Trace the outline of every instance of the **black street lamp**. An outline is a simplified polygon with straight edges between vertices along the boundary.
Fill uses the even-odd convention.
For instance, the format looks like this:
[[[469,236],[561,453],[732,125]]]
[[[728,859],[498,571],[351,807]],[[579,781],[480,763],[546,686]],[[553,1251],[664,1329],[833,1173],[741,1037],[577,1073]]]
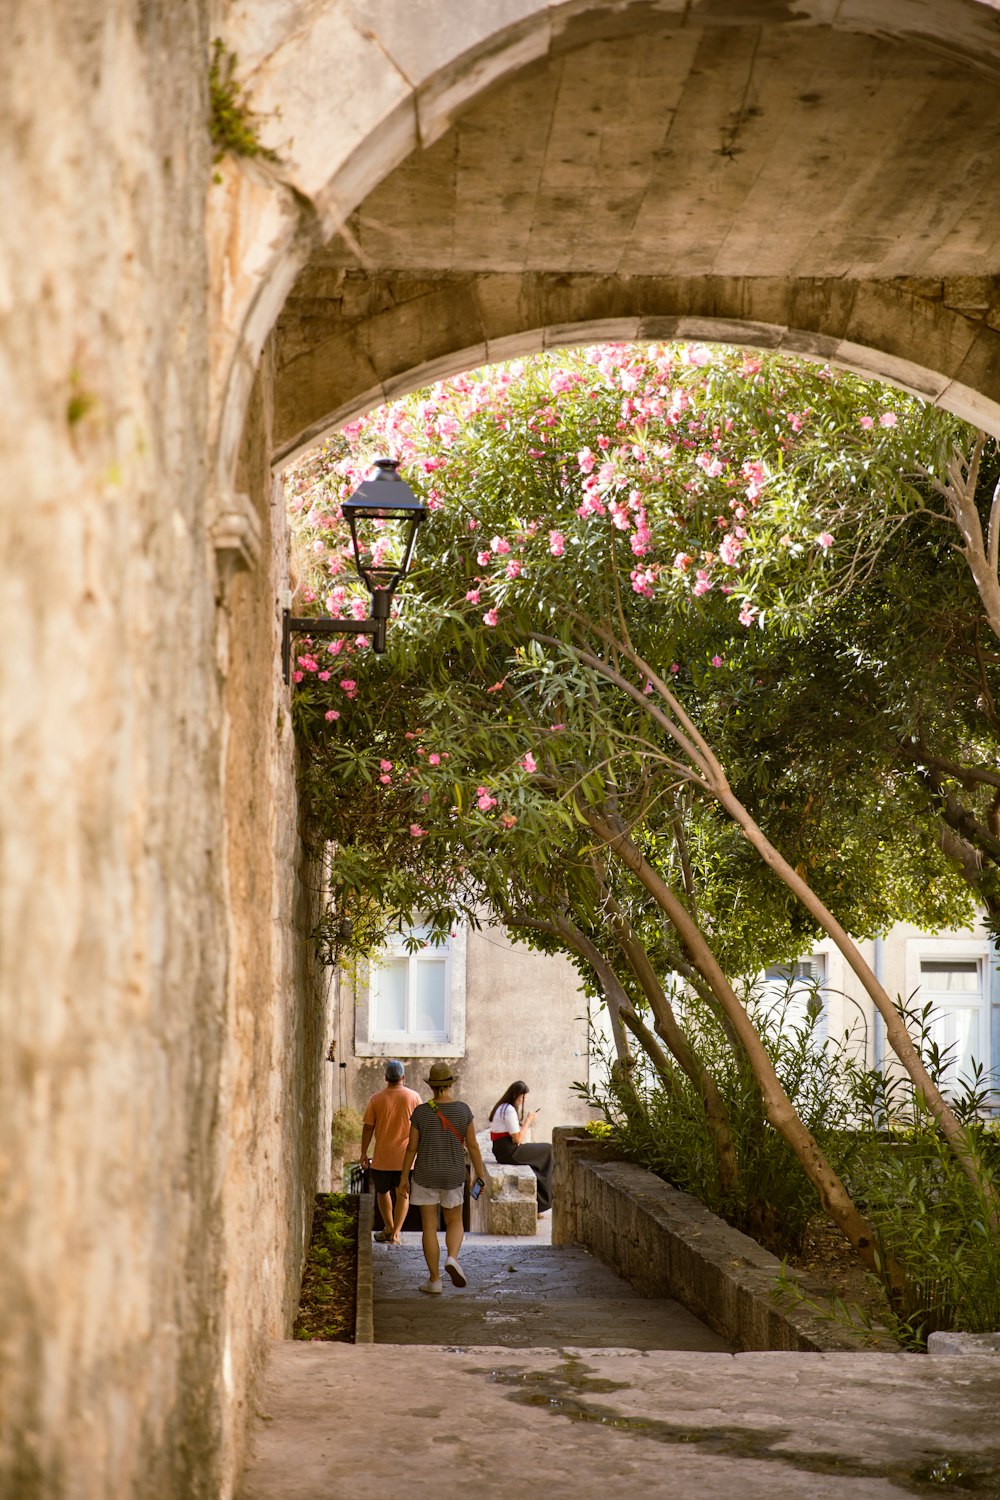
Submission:
[[[384,653],[393,592],[409,571],[418,526],[428,512],[398,474],[396,460],[376,459],[373,473],[340,507],[350,529],[357,573],[371,594],[371,615],[363,620],[337,620],[327,617],[293,617],[287,608],[283,614],[282,653],[284,682],[289,682],[292,632],[320,636],[359,634],[371,636],[373,651]]]

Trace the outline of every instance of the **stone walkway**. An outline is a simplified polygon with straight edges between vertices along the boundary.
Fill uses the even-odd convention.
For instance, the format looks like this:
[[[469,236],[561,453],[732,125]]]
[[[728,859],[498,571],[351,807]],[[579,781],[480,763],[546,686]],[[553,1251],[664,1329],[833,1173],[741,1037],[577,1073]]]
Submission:
[[[950,1493],[1000,1500],[1000,1359],[985,1356],[941,1359],[895,1354],[726,1354],[722,1341],[676,1304],[643,1300],[585,1251],[520,1240],[468,1236],[461,1258],[470,1286],[432,1299],[415,1290],[424,1273],[418,1235],[407,1236],[404,1248],[374,1247],[375,1345],[282,1342],[274,1347],[261,1397],[254,1453],[239,1500],[385,1500],[418,1486],[504,1500],[541,1492],[547,1500],[615,1500],[640,1494],[698,1500],[879,1500]]]
[[[470,1283],[464,1290],[455,1289],[446,1277],[441,1297],[421,1295],[417,1289],[427,1276],[418,1234],[406,1234],[403,1247],[373,1246],[374,1331],[377,1344],[530,1347],[560,1347],[584,1342],[590,1347],[626,1347],[639,1350],[666,1349],[717,1353],[731,1351],[731,1346],[675,1300],[644,1298],[581,1246],[554,1248],[544,1239],[467,1235],[460,1260]]]

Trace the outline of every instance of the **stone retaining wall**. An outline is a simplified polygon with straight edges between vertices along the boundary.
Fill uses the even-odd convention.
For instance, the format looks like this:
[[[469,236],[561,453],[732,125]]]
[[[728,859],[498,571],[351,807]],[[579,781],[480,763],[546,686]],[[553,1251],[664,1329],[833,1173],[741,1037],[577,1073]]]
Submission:
[[[864,1348],[896,1349],[889,1337],[855,1336],[803,1305],[785,1307],[775,1289],[782,1262],[745,1235],[727,1225],[695,1199],[675,1189],[651,1173],[633,1164],[603,1158],[601,1144],[561,1126],[553,1132],[555,1175],[552,1244],[582,1243],[646,1296],[673,1297],[742,1350],[799,1351],[823,1352]],[[826,1304],[822,1287],[810,1278],[789,1270],[811,1301]]]

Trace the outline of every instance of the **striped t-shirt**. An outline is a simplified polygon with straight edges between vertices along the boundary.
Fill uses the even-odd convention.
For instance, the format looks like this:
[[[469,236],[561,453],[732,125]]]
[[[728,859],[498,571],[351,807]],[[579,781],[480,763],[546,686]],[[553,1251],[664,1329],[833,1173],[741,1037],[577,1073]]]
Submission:
[[[448,1189],[463,1186],[465,1179],[465,1157],[464,1138],[474,1115],[468,1105],[460,1101],[450,1101],[435,1104],[423,1103],[414,1110],[410,1123],[419,1132],[419,1143],[414,1172],[414,1181],[425,1187]],[[454,1130],[442,1122],[441,1115],[445,1116]]]

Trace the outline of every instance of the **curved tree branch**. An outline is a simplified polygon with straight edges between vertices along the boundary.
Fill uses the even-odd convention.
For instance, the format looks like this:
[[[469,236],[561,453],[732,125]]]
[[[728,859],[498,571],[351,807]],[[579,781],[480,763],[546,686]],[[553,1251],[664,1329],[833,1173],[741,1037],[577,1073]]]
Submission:
[[[769,1121],[790,1146],[819,1195],[824,1208],[872,1270],[885,1278],[890,1297],[899,1305],[904,1291],[901,1268],[880,1256],[872,1227],[852,1202],[847,1189],[796,1112],[757,1033],[709,945],[682,902],[644,858],[623,828],[589,808],[581,808],[581,813],[595,833],[624,864],[633,871],[669,919],[732,1022],[758,1082]]]

